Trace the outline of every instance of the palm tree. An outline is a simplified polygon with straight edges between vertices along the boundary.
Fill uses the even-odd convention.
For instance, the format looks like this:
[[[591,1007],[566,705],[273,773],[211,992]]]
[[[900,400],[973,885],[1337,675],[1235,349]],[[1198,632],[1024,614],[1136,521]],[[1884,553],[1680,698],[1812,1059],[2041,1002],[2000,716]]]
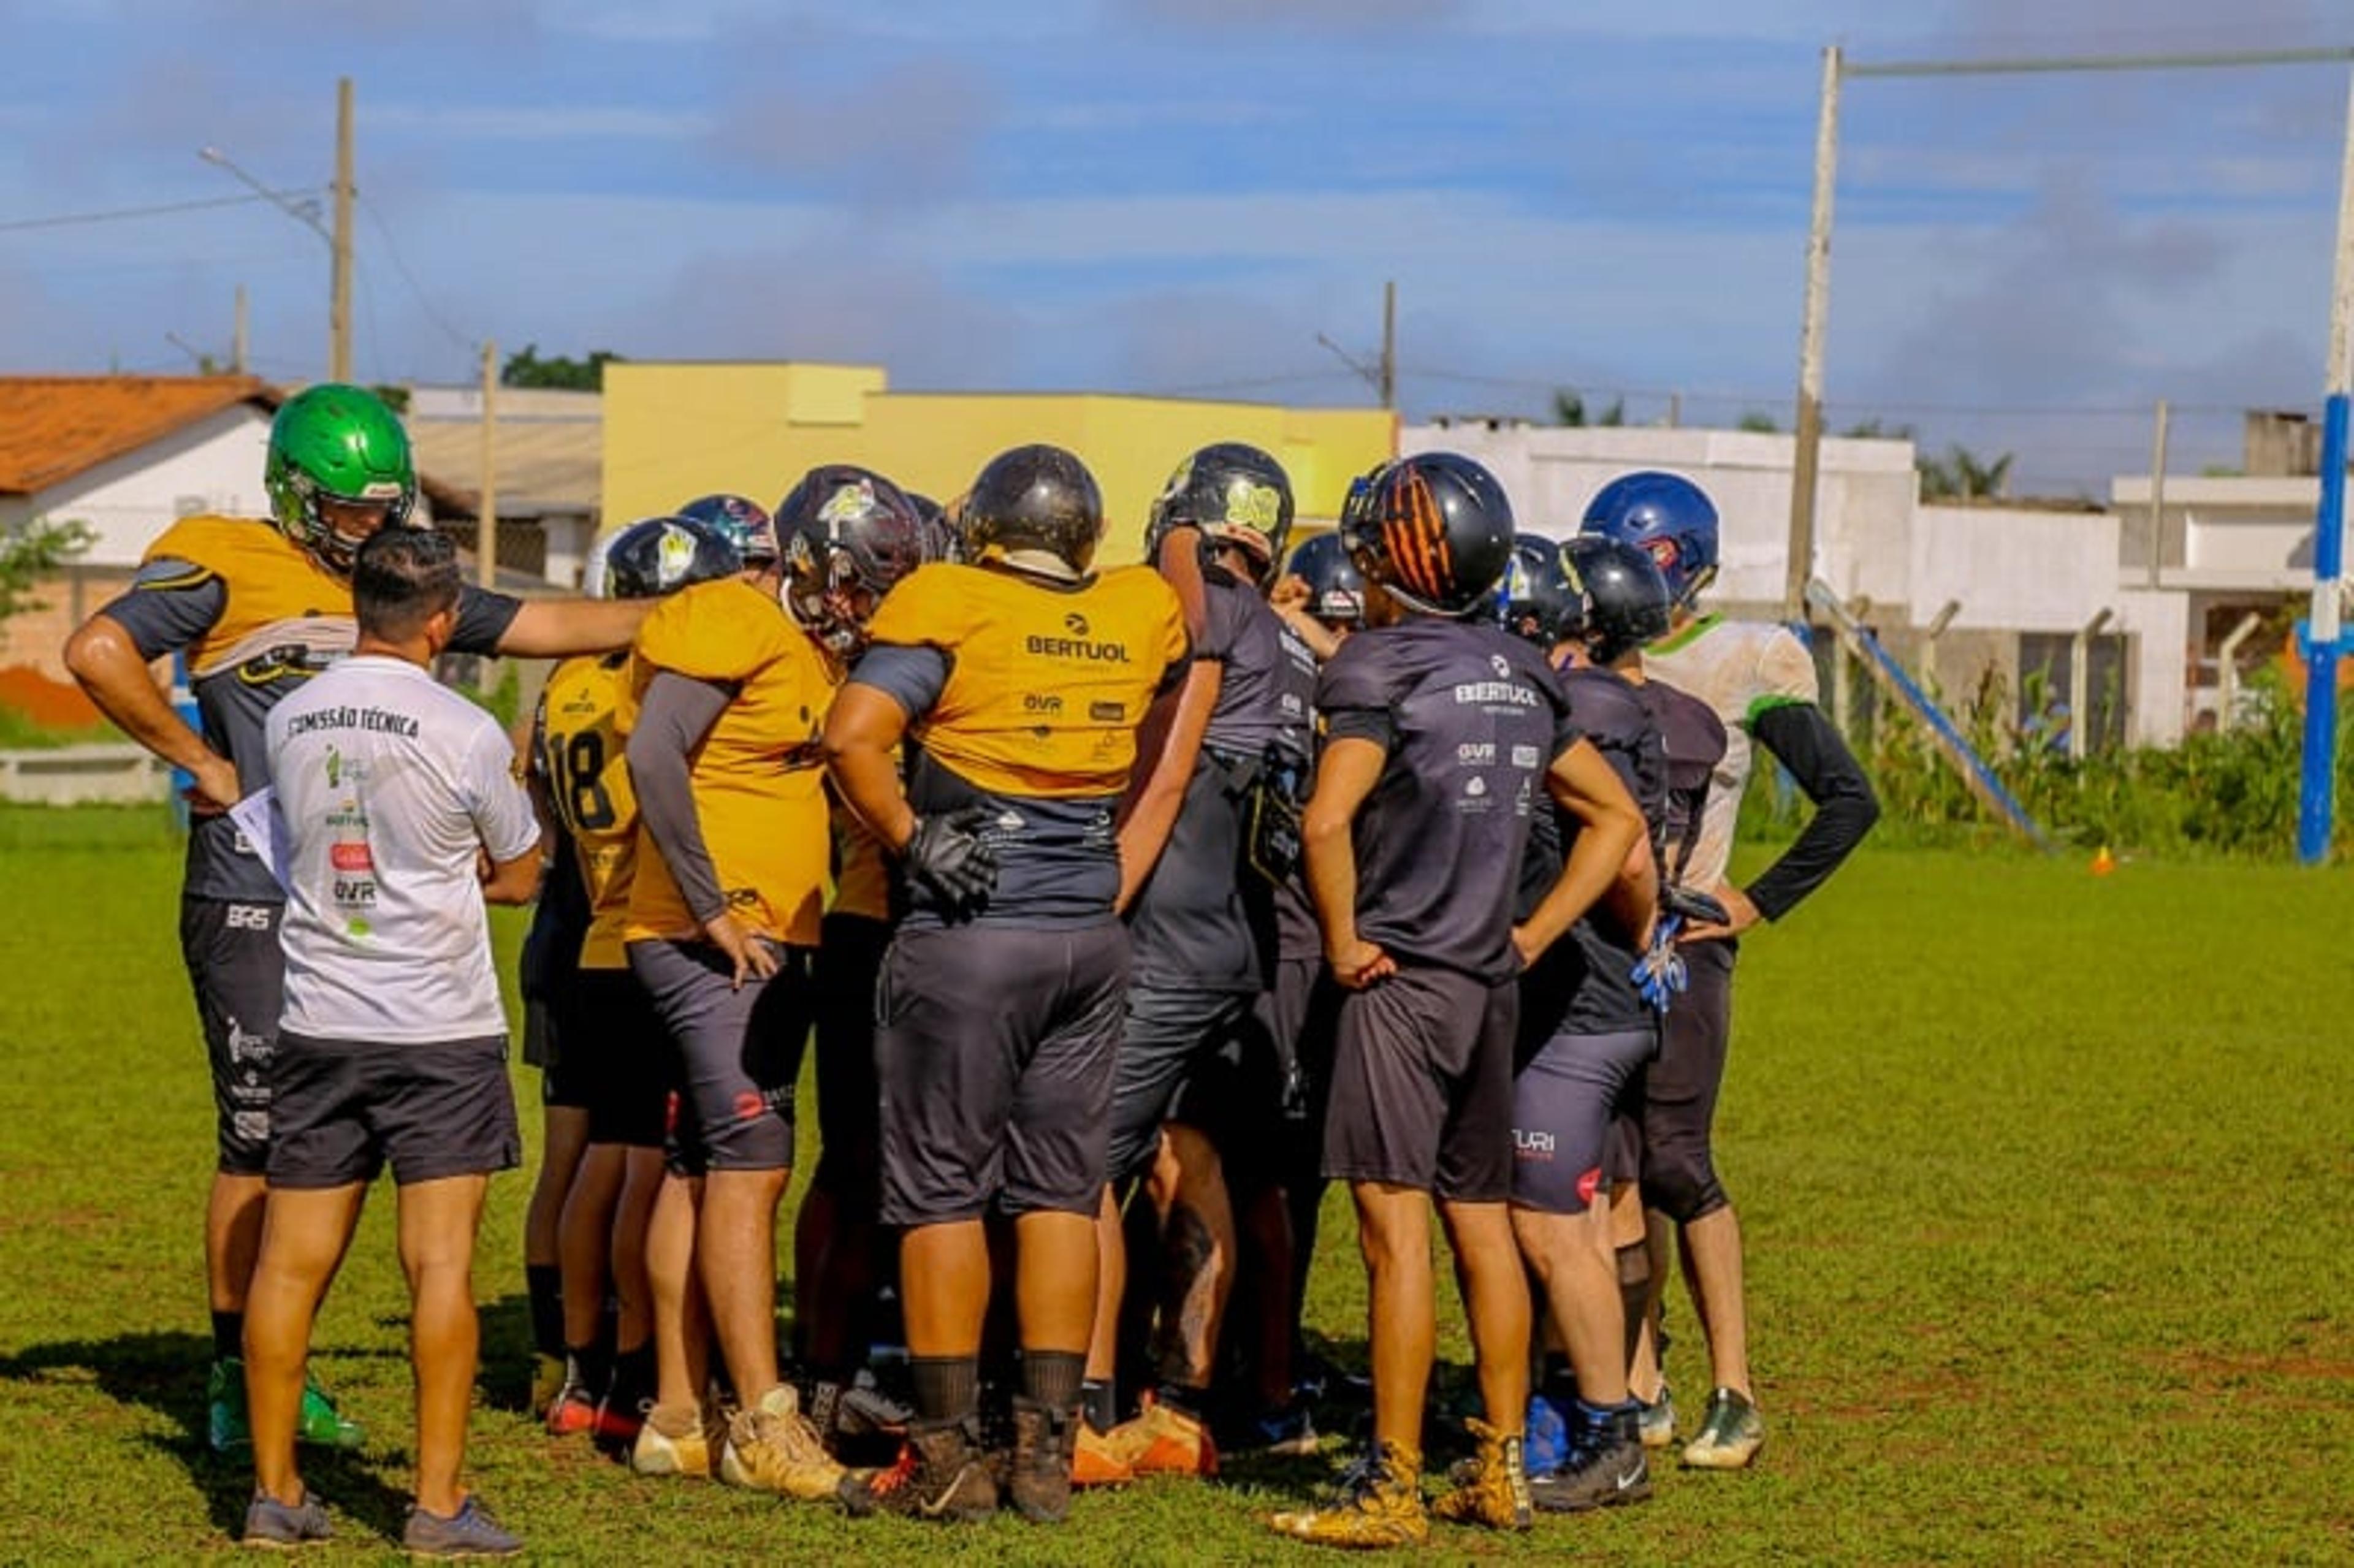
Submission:
[[[2007,452],[1988,462],[1958,443],[1953,443],[1942,459],[1924,455],[1916,461],[1921,477],[1921,493],[1924,499],[1984,499],[2002,496],[2016,455]]]

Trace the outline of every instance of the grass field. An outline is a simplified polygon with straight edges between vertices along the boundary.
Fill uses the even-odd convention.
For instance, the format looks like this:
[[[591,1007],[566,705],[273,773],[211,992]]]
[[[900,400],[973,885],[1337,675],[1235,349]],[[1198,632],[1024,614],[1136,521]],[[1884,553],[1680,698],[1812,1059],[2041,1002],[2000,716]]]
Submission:
[[[2346,1218],[2354,1173],[2354,969],[2343,958],[2347,877],[2244,866],[2130,863],[2105,880],[2069,862],[1870,853],[1788,927],[1756,939],[1744,957],[1722,1160],[1749,1234],[1755,1353],[1773,1436],[1753,1474],[1663,1474],[1654,1503],[1606,1517],[1549,1521],[1522,1542],[1439,1528],[1447,1559],[1564,1552],[1627,1562],[2354,1562],[2354,1234]],[[200,1451],[205,1316],[196,1223],[210,1164],[209,1097],[174,939],[175,844],[146,813],[0,811],[0,1561],[186,1559],[226,1549],[250,1481]],[[497,1182],[479,1273],[486,1319],[485,1406],[474,1423],[473,1480],[546,1561],[1312,1561],[1314,1552],[1260,1533],[1253,1517],[1331,1468],[1314,1462],[1083,1499],[1059,1532],[1004,1520],[962,1534],[843,1519],[707,1487],[637,1481],[574,1449],[554,1451],[517,1409],[526,1354],[517,1238],[527,1179]],[[408,1488],[402,1303],[382,1192],[320,1326],[318,1369],[376,1436],[355,1460],[314,1463],[310,1478],[336,1508],[341,1558],[384,1552]],[[1339,1224],[1321,1261],[1310,1317],[1344,1357],[1360,1351],[1363,1288]],[[1695,1409],[1707,1375],[1691,1333],[1679,1336],[1670,1373]]]

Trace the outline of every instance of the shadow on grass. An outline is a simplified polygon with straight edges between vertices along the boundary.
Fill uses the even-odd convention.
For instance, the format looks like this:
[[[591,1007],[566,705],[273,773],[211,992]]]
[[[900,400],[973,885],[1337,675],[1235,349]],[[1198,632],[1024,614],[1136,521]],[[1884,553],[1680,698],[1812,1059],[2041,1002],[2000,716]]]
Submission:
[[[213,1352],[209,1338],[185,1332],[148,1332],[35,1345],[14,1356],[0,1357],[0,1383],[67,1386],[88,1380],[119,1404],[143,1407],[166,1418],[175,1429],[169,1436],[143,1435],[141,1441],[185,1467],[195,1488],[205,1497],[211,1520],[223,1533],[233,1536],[239,1531],[254,1486],[249,1449],[216,1455],[207,1445],[207,1373]],[[305,1449],[302,1456],[305,1481],[348,1515],[397,1539],[406,1519],[407,1491],[388,1486],[377,1476],[376,1464],[354,1453]],[[373,1351],[330,1352],[324,1359],[380,1354]]]

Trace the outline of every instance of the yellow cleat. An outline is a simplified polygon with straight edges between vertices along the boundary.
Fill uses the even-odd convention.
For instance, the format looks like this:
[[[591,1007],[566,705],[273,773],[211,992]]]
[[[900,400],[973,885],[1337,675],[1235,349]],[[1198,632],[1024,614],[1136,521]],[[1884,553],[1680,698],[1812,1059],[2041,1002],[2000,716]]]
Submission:
[[[1454,1487],[1433,1504],[1432,1514],[1443,1520],[1510,1531],[1529,1530],[1533,1523],[1533,1508],[1523,1460],[1522,1436],[1503,1434],[1479,1418],[1471,1418],[1465,1424],[1478,1444],[1477,1456],[1458,1471]]]
[[[655,1406],[650,1410],[631,1446],[630,1461],[632,1470],[641,1475],[706,1479],[711,1474],[709,1437],[701,1412],[693,1406]]]
[[[1158,1401],[1149,1393],[1142,1397],[1140,1414],[1103,1435],[1110,1453],[1134,1475],[1178,1475],[1214,1478],[1218,1473],[1218,1457],[1213,1437],[1203,1422]]]
[[[719,1477],[729,1485],[782,1495],[799,1500],[835,1500],[848,1471],[828,1453],[814,1426],[800,1410],[797,1391],[790,1384],[779,1384],[731,1419],[720,1456]]]
[[[1428,1537],[1428,1517],[1420,1490],[1420,1454],[1401,1445],[1376,1443],[1374,1448],[1343,1479],[1340,1497],[1328,1507],[1276,1513],[1267,1522],[1276,1531],[1299,1541],[1344,1548],[1375,1549],[1424,1544]]]

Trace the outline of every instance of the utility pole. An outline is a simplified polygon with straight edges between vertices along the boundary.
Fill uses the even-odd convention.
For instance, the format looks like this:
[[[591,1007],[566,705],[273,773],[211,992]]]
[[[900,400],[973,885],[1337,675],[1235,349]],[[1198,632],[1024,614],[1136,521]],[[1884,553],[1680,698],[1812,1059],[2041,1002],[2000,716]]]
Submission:
[[[248,372],[249,360],[249,308],[247,290],[240,282],[235,291],[233,344],[232,348],[232,371],[240,376]]]
[[[481,586],[487,589],[494,586],[497,556],[498,528],[496,501],[495,425],[495,394],[498,365],[495,340],[485,340],[481,355],[482,440],[477,536],[478,574]]]
[[[353,154],[353,85],[350,77],[338,79],[337,99],[336,169],[333,196],[330,381],[349,382],[352,376],[351,336],[351,296],[353,253],[354,159]]]
[[[1379,390],[1382,407],[1394,412],[1396,407],[1395,310],[1396,284],[1392,281],[1385,283],[1382,347],[1380,365]]]
[[[2327,860],[2333,836],[2338,741],[2338,671],[2341,652],[2341,598],[2344,588],[2344,506],[2349,451],[2349,387],[2354,378],[2354,79],[2349,82],[2326,374],[2323,444],[2315,554],[2315,578],[2309,618],[2307,682],[2299,804],[2298,853],[2302,863],[2317,866]]]
[[[1808,616],[1806,589],[1811,577],[1820,444],[1824,339],[1829,291],[1829,252],[1836,175],[1839,101],[1842,71],[1842,50],[1835,44],[1824,49],[1802,323],[1783,618],[1795,623]]]

